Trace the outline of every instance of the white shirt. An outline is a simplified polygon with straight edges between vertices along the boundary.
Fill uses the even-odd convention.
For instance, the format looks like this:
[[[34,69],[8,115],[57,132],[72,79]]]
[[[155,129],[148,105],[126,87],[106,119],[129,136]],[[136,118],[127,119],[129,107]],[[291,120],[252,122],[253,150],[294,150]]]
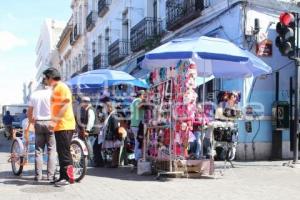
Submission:
[[[95,114],[93,110],[91,109],[89,109],[88,112],[88,122],[86,126],[86,130],[88,131],[92,131],[90,130],[94,127],[95,121]]]
[[[33,93],[30,98],[29,103],[28,103],[30,107],[33,107],[33,116],[34,120],[50,120],[51,118],[50,103],[50,99],[52,94],[52,90],[50,89],[41,89],[34,92]]]

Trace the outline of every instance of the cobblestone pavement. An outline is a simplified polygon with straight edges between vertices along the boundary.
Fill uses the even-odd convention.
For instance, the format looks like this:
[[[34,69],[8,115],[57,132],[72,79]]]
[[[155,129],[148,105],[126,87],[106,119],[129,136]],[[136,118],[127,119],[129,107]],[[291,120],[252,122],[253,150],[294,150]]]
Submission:
[[[5,140],[1,134],[0,139],[0,199],[7,200],[14,200],[18,199],[27,200],[44,200],[49,199],[53,200],[66,199],[70,200],[85,199],[89,200],[94,199],[100,200],[103,199],[116,200],[114,199],[130,200],[163,199],[161,200],[173,199],[179,199],[190,200],[200,199],[233,200],[237,199],[266,200],[280,200],[288,198],[293,200],[300,199],[300,169],[285,167],[282,165],[287,161],[273,162],[235,162],[235,168],[225,170],[224,175],[220,176],[219,169],[214,177],[190,178],[156,180],[154,176],[138,176],[128,168],[111,169],[103,168],[88,168],[88,174],[82,182],[71,185],[61,188],[57,188],[45,182],[37,183],[33,181],[33,165],[27,165],[22,176],[18,177],[14,176],[11,171],[10,163],[7,162],[10,143]],[[224,163],[216,163],[220,166]]]

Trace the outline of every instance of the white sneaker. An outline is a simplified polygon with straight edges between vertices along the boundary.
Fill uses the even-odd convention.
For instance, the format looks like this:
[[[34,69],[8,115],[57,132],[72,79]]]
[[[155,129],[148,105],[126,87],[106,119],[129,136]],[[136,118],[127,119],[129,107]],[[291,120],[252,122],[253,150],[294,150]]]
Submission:
[[[70,185],[69,181],[68,181],[64,179],[61,180],[57,182],[55,182],[55,186],[58,187],[60,187]]]

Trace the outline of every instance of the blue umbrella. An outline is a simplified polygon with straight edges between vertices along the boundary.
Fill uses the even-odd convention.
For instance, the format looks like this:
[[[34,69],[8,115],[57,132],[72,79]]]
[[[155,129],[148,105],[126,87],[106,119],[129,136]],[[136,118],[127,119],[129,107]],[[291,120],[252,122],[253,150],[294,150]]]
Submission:
[[[202,36],[197,38],[186,38],[176,39],[164,44],[157,48],[147,53],[142,63],[142,67],[151,70],[154,68],[159,68],[163,67],[176,66],[179,60],[189,59],[196,63],[199,76],[210,76],[228,78],[238,78],[254,76],[271,73],[271,67],[248,51],[243,49],[228,41],[223,39]]]
[[[104,88],[109,86],[116,85],[124,84],[129,85],[146,88],[148,88],[148,85],[144,82],[138,79],[125,72],[121,71],[112,70],[104,69],[100,69],[98,70],[94,70],[86,72],[82,74],[80,74],[67,81],[67,83],[71,88],[90,89],[104,87]]]

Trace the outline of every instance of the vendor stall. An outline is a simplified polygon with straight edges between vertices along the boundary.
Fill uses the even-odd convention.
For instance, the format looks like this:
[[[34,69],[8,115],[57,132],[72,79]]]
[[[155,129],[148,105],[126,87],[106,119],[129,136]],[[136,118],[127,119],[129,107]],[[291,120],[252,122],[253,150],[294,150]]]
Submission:
[[[207,122],[200,115],[205,116],[203,112],[196,112],[197,108],[196,106],[197,94],[195,91],[196,85],[197,72],[196,65],[191,62],[187,61],[179,61],[177,65],[166,68],[159,68],[150,73],[149,81],[150,85],[147,96],[147,105],[151,105],[151,109],[148,109],[146,113],[146,126],[145,149],[144,147],[145,158],[152,161],[155,167],[158,172],[171,172],[181,174],[189,172],[198,172],[202,174],[212,174],[214,168],[212,158],[205,158],[201,157],[201,137],[203,129]]]
[[[197,76],[205,77],[228,78],[241,78],[261,75],[270,73],[272,68],[249,52],[228,41],[222,39],[205,37],[187,38],[173,40],[153,50],[146,54],[141,66],[151,71],[149,82],[151,86],[148,95],[148,102],[154,108],[147,112],[152,120],[146,121],[146,132],[144,154],[144,159],[152,162],[158,172],[185,174],[189,172],[197,172],[200,174],[213,174],[214,169],[213,156],[204,155],[199,146],[204,134],[218,142],[225,142],[228,144],[236,144],[237,133],[235,133],[235,120],[239,117],[239,113],[238,109],[233,109],[238,101],[234,101],[223,98],[217,109],[215,118],[211,121],[207,114],[211,112],[205,104],[204,99],[202,103],[198,105],[196,103],[197,95],[195,91],[196,80]],[[226,160],[231,160],[234,155],[227,155]],[[220,129],[224,125],[225,132]],[[230,152],[234,154],[234,147]],[[227,149],[231,149],[229,145]]]

